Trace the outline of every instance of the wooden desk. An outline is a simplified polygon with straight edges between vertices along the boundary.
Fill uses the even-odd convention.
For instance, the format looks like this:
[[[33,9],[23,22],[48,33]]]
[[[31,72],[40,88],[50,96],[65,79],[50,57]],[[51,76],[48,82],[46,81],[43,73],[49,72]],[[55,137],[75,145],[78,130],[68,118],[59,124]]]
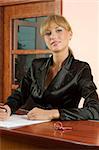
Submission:
[[[54,122],[52,122],[54,121],[50,122],[39,124],[32,125],[19,128],[15,129],[2,129],[0,130],[1,134],[1,150],[44,150],[46,149],[55,150],[53,149],[60,150],[99,150],[99,122],[85,121],[65,121],[63,122],[64,126],[71,126],[73,129],[70,131],[66,131],[64,132],[55,130],[53,126]]]

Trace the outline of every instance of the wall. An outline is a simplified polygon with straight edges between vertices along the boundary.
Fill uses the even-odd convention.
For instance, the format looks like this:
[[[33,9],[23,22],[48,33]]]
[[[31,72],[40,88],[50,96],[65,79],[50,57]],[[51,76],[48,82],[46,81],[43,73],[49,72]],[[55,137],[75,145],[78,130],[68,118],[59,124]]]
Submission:
[[[94,78],[94,81],[98,89],[98,94],[99,92],[99,58],[98,60],[99,54],[99,27],[98,29],[99,25],[99,0],[63,0],[63,16],[66,17],[70,24],[71,24],[73,32],[73,37],[70,43],[70,47],[71,47],[74,53],[75,57],[81,60],[86,61],[89,63],[92,69],[92,73]]]

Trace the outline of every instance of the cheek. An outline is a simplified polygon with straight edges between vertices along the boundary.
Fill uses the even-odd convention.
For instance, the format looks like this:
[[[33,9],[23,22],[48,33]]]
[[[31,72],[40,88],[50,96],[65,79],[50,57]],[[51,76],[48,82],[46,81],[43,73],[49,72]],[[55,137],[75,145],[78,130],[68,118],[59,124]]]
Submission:
[[[44,38],[45,43],[47,44],[48,43],[48,39]]]
[[[45,38],[44,39],[45,43],[47,46],[48,48],[50,45],[49,40]]]
[[[60,32],[57,36],[57,38],[63,40],[67,39],[67,34],[61,33]]]
[[[70,38],[69,34],[63,34],[61,37],[64,42],[69,42]]]
[[[61,38],[63,46],[67,46],[69,43],[69,37],[65,35],[66,36],[62,36],[62,38]]]

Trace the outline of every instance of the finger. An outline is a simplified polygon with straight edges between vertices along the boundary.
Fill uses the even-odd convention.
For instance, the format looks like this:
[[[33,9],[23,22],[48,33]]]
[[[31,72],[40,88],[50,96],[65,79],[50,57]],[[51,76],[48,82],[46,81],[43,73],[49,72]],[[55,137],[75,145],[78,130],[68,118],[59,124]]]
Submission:
[[[1,117],[0,115],[0,120],[5,120],[9,117],[6,115],[2,115]]]
[[[4,113],[5,111],[5,109],[0,109],[0,113]]]
[[[27,114],[28,119],[31,120],[36,120],[37,118],[37,116],[32,113],[31,114]]]
[[[9,117],[10,116],[8,112],[0,112],[0,120],[7,120]]]

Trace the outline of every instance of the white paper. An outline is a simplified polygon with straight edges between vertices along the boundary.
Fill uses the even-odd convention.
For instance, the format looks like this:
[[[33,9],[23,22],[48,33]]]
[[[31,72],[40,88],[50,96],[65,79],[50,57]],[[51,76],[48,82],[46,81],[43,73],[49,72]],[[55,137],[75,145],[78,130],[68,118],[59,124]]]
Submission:
[[[16,114],[12,115],[11,116],[8,120],[4,121],[0,121],[0,127],[7,128],[14,128],[28,125],[41,123],[51,121],[49,120],[28,120],[26,115],[14,115]]]

